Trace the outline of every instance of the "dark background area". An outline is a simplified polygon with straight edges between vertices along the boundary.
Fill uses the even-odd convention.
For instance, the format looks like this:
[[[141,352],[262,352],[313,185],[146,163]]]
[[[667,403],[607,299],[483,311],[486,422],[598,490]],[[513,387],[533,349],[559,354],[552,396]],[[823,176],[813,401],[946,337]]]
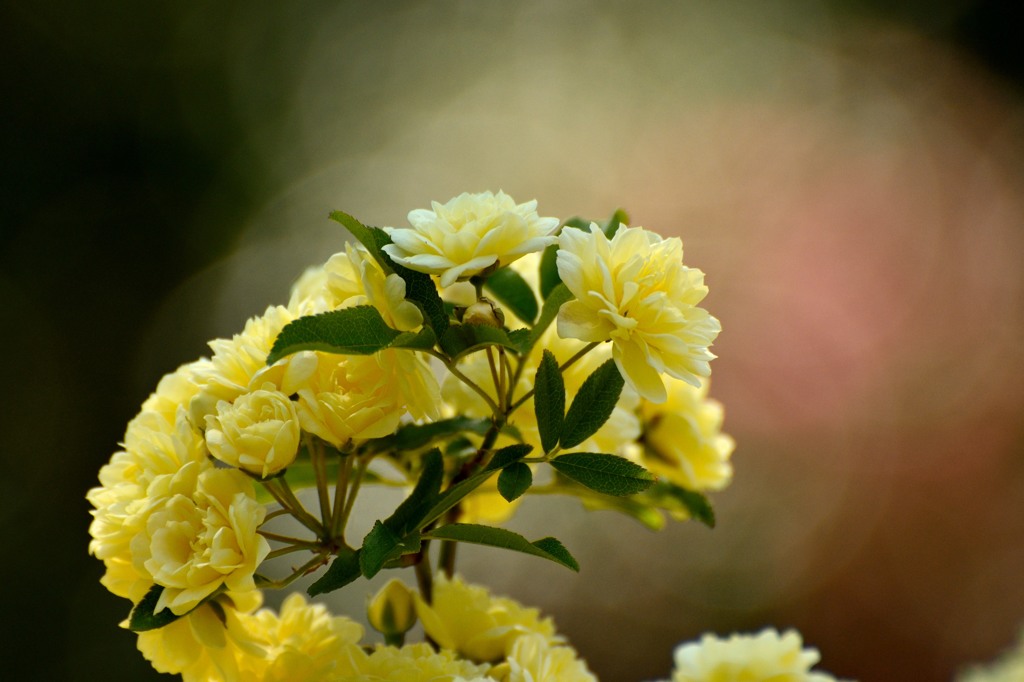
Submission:
[[[298,82],[289,69],[309,46],[303,33],[329,5],[307,2],[276,6],[244,3],[80,3],[48,1],[0,4],[0,304],[3,310],[0,507],[5,675],[8,679],[137,680],[157,678],[118,625],[127,607],[97,583],[103,567],[86,552],[89,517],[84,495],[123,434],[123,428],[163,373],[204,353],[206,339],[240,329],[242,320],[273,301],[256,294],[219,319],[203,306],[230,277],[215,266],[264,236],[246,228],[292,175],[302,175],[303,157],[264,144],[275,137],[283,148],[293,140]],[[504,41],[503,28],[514,20],[514,9],[469,10],[461,3],[332,4],[331,15],[356,35],[331,55],[350,70],[336,82],[345,95],[342,111],[360,122],[323,143],[356,160],[388,144],[394,113],[457,92],[459,78],[481,79],[517,54],[517,44]],[[947,590],[956,580],[936,582],[884,568],[903,560],[866,539],[860,559],[830,582],[791,601],[759,604],[755,617],[732,605],[707,623],[724,631],[770,622],[798,624],[834,674],[868,680],[947,680],[961,656],[990,657],[1016,636],[1012,622],[1024,622],[1024,612],[999,617],[999,627],[979,633],[959,652],[883,625],[885,618],[845,606],[873,600],[892,604],[891,619],[930,617],[901,608],[899,594]],[[1019,112],[1024,83],[1024,34],[1011,16],[1012,2],[940,2],[823,4],[839,34],[856,27],[842,42],[846,54],[874,53],[869,37],[905,31],[970,65],[969,78],[983,79],[1003,107]],[[1019,403],[1004,403],[997,422],[981,421],[972,438],[984,438],[998,422],[1002,468],[989,472],[1016,494],[1005,504],[965,492],[950,473],[939,488],[920,487],[907,495],[921,515],[886,519],[886,527],[917,537],[935,531],[929,547],[947,547],[926,559],[949,566],[970,551],[970,528],[951,540],[948,527],[916,523],[933,507],[985,508],[984,514],[960,514],[963,524],[998,524],[1005,515],[1021,516],[1022,450]],[[406,44],[396,45],[391,29],[406,37],[438,26],[468,35],[451,69],[426,70]],[[736,407],[732,431],[739,442],[737,472],[758,447],[784,458],[786,431],[773,441]],[[1014,548],[1002,569],[1016,572],[1024,546],[1020,523],[1000,526],[999,544]],[[602,660],[597,638],[579,639],[569,634],[606,680],[630,679]],[[741,376],[722,365],[721,398],[728,408]],[[809,550],[821,558],[843,550],[843,537],[832,534]],[[610,91],[606,101],[577,103],[582,107],[629,108],[629,99]],[[560,188],[520,182],[544,206]],[[588,611],[558,614],[559,622],[582,630]],[[333,208],[369,210],[369,206],[314,205],[306,208],[316,221]],[[951,595],[931,594],[937,614],[962,602]],[[927,379],[915,394],[958,390]],[[395,220],[417,204],[398,203],[391,214],[367,222]],[[447,198],[425,182],[418,202]],[[1019,583],[1006,596],[1007,609],[1022,607]],[[1006,182],[1020,195],[1018,155]],[[449,42],[424,40],[423,47],[431,59]],[[667,674],[668,653],[643,675]],[[1019,153],[1022,127],[1003,138]],[[399,102],[404,71],[416,86]],[[694,633],[664,633],[660,647]],[[1019,317],[1018,291],[1005,300],[1018,309],[998,313]],[[1021,378],[1017,355],[1002,371]],[[632,197],[625,191],[607,201],[630,206]],[[261,283],[266,273],[253,266],[244,274]],[[631,34],[628,43],[642,49],[645,34]],[[830,434],[803,431],[798,438],[825,439]],[[388,73],[391,85],[375,83],[377,73]],[[625,20],[603,5],[610,22]],[[386,202],[388,187],[373,188]],[[890,574],[912,582],[886,582]]]

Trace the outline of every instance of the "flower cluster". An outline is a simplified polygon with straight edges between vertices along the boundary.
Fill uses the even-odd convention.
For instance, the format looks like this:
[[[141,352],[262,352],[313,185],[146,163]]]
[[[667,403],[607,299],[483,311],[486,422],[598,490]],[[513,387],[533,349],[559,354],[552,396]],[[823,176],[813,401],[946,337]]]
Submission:
[[[138,634],[138,647],[155,668],[191,680],[490,680],[518,682],[594,680],[585,664],[537,611],[462,582],[454,572],[458,542],[520,552],[579,570],[569,549],[553,537],[533,541],[497,525],[533,494],[577,497],[586,508],[617,510],[654,529],[673,519],[715,520],[706,494],[729,485],[733,442],[722,430],[722,407],[707,397],[710,353],[720,323],[699,305],[707,291],[700,271],[682,265],[682,243],[635,226],[619,212],[606,224],[538,217],[535,201],[518,204],[502,192],[464,195],[409,214],[409,227],[370,228],[345,213],[331,214],[356,240],[298,279],[285,306],[271,306],[234,337],[210,342],[211,354],[166,375],[128,426],[121,448],[102,469],[88,499],[93,506],[90,551],[105,564],[104,586],[133,604],[124,626]],[[392,580],[369,604],[369,621],[384,637],[385,645],[370,645],[359,625],[292,594],[278,613],[260,609],[264,592],[313,573],[310,595],[324,594],[389,569],[414,571],[417,593]],[[406,490],[403,501],[362,539],[350,537],[349,522],[361,492],[378,485]],[[418,620],[429,640],[406,645],[405,636]],[[282,575],[280,558],[305,557]]]

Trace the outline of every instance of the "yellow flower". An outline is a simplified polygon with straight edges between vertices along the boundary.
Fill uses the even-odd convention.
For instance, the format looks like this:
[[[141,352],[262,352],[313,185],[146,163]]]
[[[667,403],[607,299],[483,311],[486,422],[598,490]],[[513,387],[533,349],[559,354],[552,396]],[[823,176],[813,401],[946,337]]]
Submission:
[[[89,551],[103,561],[107,570],[101,581],[112,593],[138,602],[153,584],[152,578],[146,570],[133,562],[131,543],[144,529],[154,505],[148,491],[155,481],[172,478],[186,464],[209,466],[203,441],[190,424],[183,408],[179,408],[176,418],[168,422],[162,410],[143,411],[130,422],[126,431],[123,451],[115,453],[99,473],[100,486],[87,492],[87,498],[94,508]]]
[[[258,679],[264,682],[314,682],[353,672],[349,660],[364,634],[363,627],[349,618],[332,616],[323,605],[307,603],[302,594],[294,593],[285,598],[279,615],[266,608],[252,615],[242,617],[242,621],[264,649],[263,657],[249,657],[240,662],[244,672],[243,679]]]
[[[436,651],[427,643],[406,645],[400,648],[392,646],[379,646],[368,654],[361,651],[353,652],[352,661],[355,672],[337,678],[346,682],[493,682],[492,678],[486,677],[488,666],[481,666],[459,658],[454,652],[444,649]]]
[[[384,228],[394,242],[382,248],[396,262],[417,271],[440,276],[440,286],[447,287],[460,279],[467,279],[491,267],[507,265],[525,254],[542,250],[556,239],[551,233],[560,222],[555,218],[540,218],[536,211],[536,200],[517,205],[511,197],[500,191],[496,195],[490,192],[475,194],[464,193],[444,204],[432,201],[432,210],[420,209],[411,211],[407,216],[412,228]]]
[[[811,648],[802,648],[802,639],[797,632],[790,630],[781,635],[771,627],[755,635],[734,634],[725,640],[706,633],[700,641],[680,645],[675,651],[675,667],[671,682],[835,682],[835,678],[825,673],[811,672],[810,668],[820,660],[818,650]]]
[[[218,401],[216,415],[206,415],[206,441],[211,454],[221,461],[262,477],[266,477],[287,467],[294,461],[298,450],[300,435],[298,416],[293,402],[285,395],[275,390],[273,384],[267,383],[262,389],[241,395],[232,403]]]
[[[544,637],[534,634],[527,634],[516,639],[505,662],[491,671],[490,675],[501,682],[597,682],[597,678],[590,672],[585,662],[577,657],[576,651],[568,646],[552,646]]]
[[[698,388],[678,380],[669,379],[668,384],[668,400],[661,405],[643,401],[641,412],[645,428],[643,455],[640,463],[653,472],[684,488],[695,491],[721,490],[731,482],[733,470],[729,459],[736,445],[731,437],[721,432],[723,409],[720,403],[707,398],[708,381],[704,381]]]
[[[256,501],[251,482],[244,474],[235,470],[217,469],[208,463],[191,462],[174,475],[156,479],[147,491],[152,509],[147,515],[145,527],[130,543],[135,566],[151,575],[155,583],[164,587],[156,606],[156,613],[168,607],[175,614],[185,614],[222,587],[230,591],[245,592],[255,589],[254,574],[257,567],[269,552],[268,542],[256,532],[265,517],[265,508]]]
[[[550,618],[541,618],[538,609],[524,607],[512,599],[491,596],[483,587],[467,584],[457,577],[449,580],[440,574],[434,584],[433,602],[429,605],[416,594],[416,608],[426,633],[443,648],[452,649],[468,659],[482,663],[500,660],[510,651],[516,639],[524,634],[534,633],[551,643],[557,642],[553,623]]]
[[[1019,682],[1024,679],[1024,631],[1019,636],[1018,642],[993,662],[986,665],[974,665],[961,672],[956,678],[956,682]]]
[[[568,227],[560,233],[557,264],[560,277],[576,298],[563,305],[558,314],[557,327],[559,335],[588,342],[612,341],[614,359],[625,380],[643,397],[654,402],[665,402],[666,392],[660,375],[664,373],[695,385],[710,373],[709,361],[715,357],[708,349],[720,330],[719,321],[697,305],[707,293],[701,271],[682,266],[682,242],[676,238],[664,240],[659,236],[640,227],[628,228],[622,224],[610,241],[595,222],[588,232]]]
[[[184,682],[234,682],[243,678],[240,673],[240,662],[263,659],[264,652],[256,638],[230,602],[218,600],[216,604],[206,603],[190,613],[164,627],[139,633],[137,647],[158,672],[182,675]]]

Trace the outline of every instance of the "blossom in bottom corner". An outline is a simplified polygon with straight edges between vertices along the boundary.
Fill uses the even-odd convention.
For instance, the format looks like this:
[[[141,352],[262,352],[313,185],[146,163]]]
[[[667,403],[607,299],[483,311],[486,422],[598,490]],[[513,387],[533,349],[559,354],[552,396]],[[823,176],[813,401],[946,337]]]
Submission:
[[[597,682],[597,678],[590,672],[585,662],[578,657],[575,650],[568,646],[552,646],[548,640],[537,634],[526,634],[515,640],[505,662],[490,671],[489,676],[502,682]]]
[[[671,682],[838,682],[829,674],[809,670],[821,659],[818,650],[804,647],[801,637],[796,631],[789,630],[781,634],[773,628],[768,628],[755,635],[734,634],[725,639],[706,633],[699,641],[685,643],[677,647],[674,654],[675,664]]]
[[[355,671],[333,679],[345,682],[493,682],[492,678],[486,676],[488,665],[478,665],[460,658],[451,650],[443,649],[436,651],[428,644],[420,643],[407,645],[400,648],[393,646],[379,646],[370,653],[355,649],[348,662]]]
[[[1022,631],[1015,646],[1006,651],[997,659],[993,662],[985,665],[974,665],[961,672],[956,678],[956,682],[1019,682],[1024,679],[1024,631]]]

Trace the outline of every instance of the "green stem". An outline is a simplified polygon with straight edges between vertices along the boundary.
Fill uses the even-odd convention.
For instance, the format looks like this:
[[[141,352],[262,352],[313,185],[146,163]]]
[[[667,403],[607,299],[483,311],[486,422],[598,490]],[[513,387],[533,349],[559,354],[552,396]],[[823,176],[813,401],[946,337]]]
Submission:
[[[327,474],[325,456],[323,449],[319,442],[315,442],[312,436],[307,433],[304,436],[306,444],[315,473],[317,491],[321,517],[321,522],[324,528],[329,528],[331,524],[331,508],[326,478]]]
[[[297,498],[285,478],[278,479],[282,496],[288,500],[296,517],[301,521],[305,520],[305,525],[316,533],[322,539],[329,540],[324,527],[320,522],[308,512]]]
[[[560,373],[572,365],[593,349],[598,346],[600,342],[593,342],[588,344],[581,349],[558,368]],[[535,392],[535,388],[531,388],[527,393],[522,396],[513,404],[509,410],[509,414],[516,409],[532,397]]]
[[[335,489],[334,505],[331,518],[331,529],[333,538],[339,540],[343,538],[344,528],[343,511],[347,500],[348,486],[352,469],[353,455],[343,454],[338,466],[337,477]]]
[[[309,561],[293,571],[289,576],[279,580],[272,580],[263,576],[257,575],[257,586],[263,588],[281,589],[286,587],[299,578],[314,570],[328,561],[330,554],[326,552],[321,552],[315,556]]]
[[[423,542],[417,557],[418,559],[414,566],[415,573],[420,594],[427,604],[432,604],[433,588],[433,582],[432,569],[430,565],[429,554],[429,540]]]
[[[295,509],[288,500],[278,489],[274,482],[278,479],[270,479],[268,480],[260,480],[261,485],[267,490],[284,511],[300,522],[305,527],[319,536],[320,530],[317,526],[309,524],[309,520],[313,520],[315,524],[315,520],[307,514],[303,515],[300,511]]]
[[[354,506],[365,473],[373,456],[368,455],[362,457],[357,461],[356,466],[355,477],[347,496],[340,520],[336,524],[339,536],[343,534],[348,519]]]
[[[497,403],[478,385],[470,379],[455,366],[457,362],[442,356],[445,361],[446,367],[453,375],[477,393],[485,402],[490,408],[493,413],[497,414],[501,411]]]

